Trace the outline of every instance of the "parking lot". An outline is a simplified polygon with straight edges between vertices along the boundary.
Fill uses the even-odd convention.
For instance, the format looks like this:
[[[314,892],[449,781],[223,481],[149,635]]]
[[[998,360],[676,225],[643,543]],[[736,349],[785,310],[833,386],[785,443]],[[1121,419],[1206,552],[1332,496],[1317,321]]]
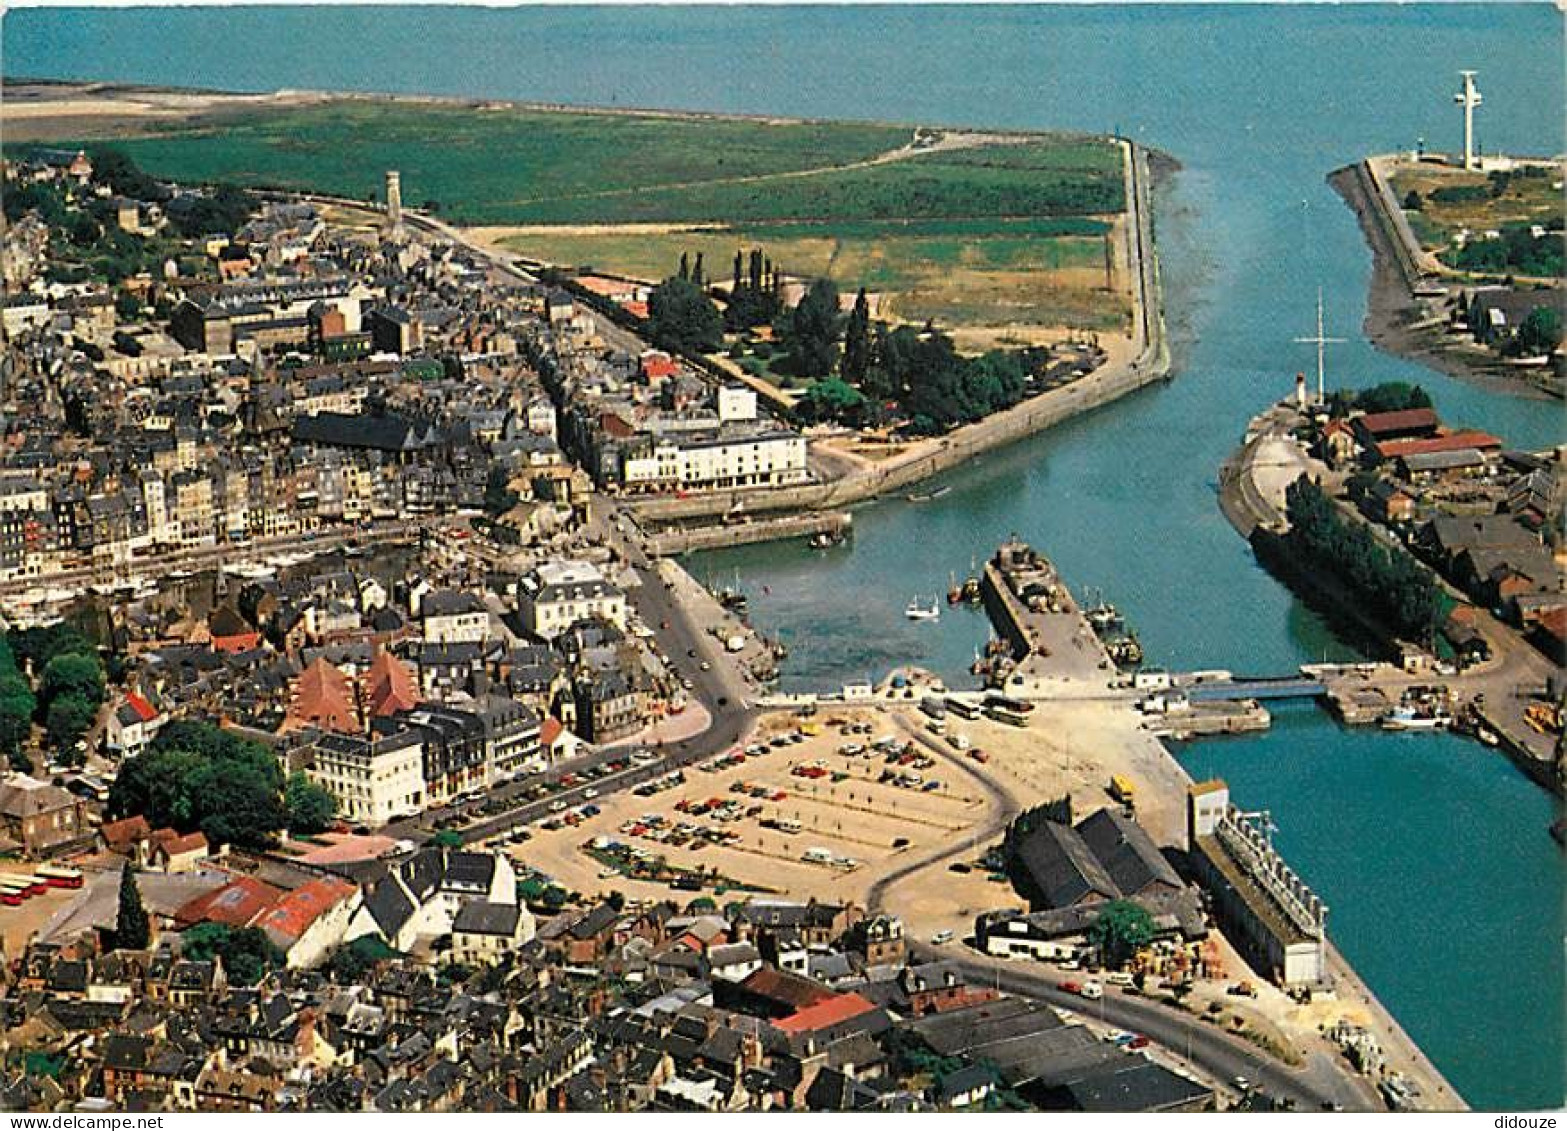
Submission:
[[[583,893],[618,890],[630,898],[669,898],[672,885],[629,878],[609,865],[614,858],[648,864],[661,859],[671,868],[709,874],[703,889],[736,886],[806,897],[858,900],[878,877],[910,856],[962,838],[987,819],[992,803],[968,776],[913,741],[908,726],[880,711],[830,712],[805,722],[785,713],[764,719],[753,743],[680,770],[663,774],[630,790],[559,808],[529,828],[530,838],[510,846],[516,857]],[[675,897],[694,888],[683,883]]]

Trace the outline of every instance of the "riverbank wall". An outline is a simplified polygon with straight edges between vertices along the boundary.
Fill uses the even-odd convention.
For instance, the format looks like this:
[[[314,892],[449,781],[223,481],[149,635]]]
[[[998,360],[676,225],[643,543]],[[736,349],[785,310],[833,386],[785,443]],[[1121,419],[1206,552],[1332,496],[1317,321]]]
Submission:
[[[1531,390],[1560,398],[1564,389],[1548,370],[1532,371],[1509,367],[1485,351],[1453,342],[1442,332],[1446,312],[1417,298],[1416,291],[1434,280],[1420,265],[1421,248],[1390,188],[1369,159],[1333,171],[1326,180],[1355,215],[1372,255],[1372,271],[1363,331],[1376,348],[1459,378],[1479,380],[1524,392]]]

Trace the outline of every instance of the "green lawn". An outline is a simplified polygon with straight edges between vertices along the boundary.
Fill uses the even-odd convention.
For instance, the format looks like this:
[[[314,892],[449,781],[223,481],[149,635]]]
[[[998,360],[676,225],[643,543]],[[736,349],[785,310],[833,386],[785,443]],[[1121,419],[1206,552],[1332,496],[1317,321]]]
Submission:
[[[900,318],[988,325],[1114,327],[1125,320],[1125,296],[1100,291],[1107,222],[1124,209],[1123,160],[1117,144],[1076,135],[1036,135],[1024,142],[922,151],[893,162],[862,164],[911,143],[913,128],[859,123],[804,123],[648,114],[495,109],[422,103],[348,100],[297,108],[236,111],[112,141],[149,172],[165,178],[308,189],[365,200],[379,199],[385,169],[401,170],[404,202],[416,208],[434,200],[443,219],[467,225],[613,226],[634,223],[677,226],[673,231],[528,232],[506,242],[536,259],[657,279],[673,272],[682,252],[703,252],[708,278],[727,279],[735,250],[760,246],[789,274],[833,277],[846,290],[862,286],[884,293],[886,311]]]
[[[385,169],[400,169],[407,204],[436,200],[447,219],[473,224],[664,222],[1069,216],[1118,212],[1123,204],[1118,148],[1093,139],[1043,137],[1033,143],[927,153],[886,165],[841,169],[906,145],[914,134],[909,128],[861,123],[775,123],[762,120],[561,111],[534,111],[350,100],[294,109],[233,111],[205,121],[160,127],[149,136],[116,140],[150,173],[176,179],[306,188],[362,199],[379,194]]]

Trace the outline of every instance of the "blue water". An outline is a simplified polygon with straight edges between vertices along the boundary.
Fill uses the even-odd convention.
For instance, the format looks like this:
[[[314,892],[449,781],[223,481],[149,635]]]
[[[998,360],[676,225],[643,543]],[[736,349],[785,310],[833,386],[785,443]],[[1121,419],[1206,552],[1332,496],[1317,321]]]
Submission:
[[[982,618],[959,609],[933,625],[910,625],[900,614],[910,595],[937,592],[1013,530],[1047,550],[1075,584],[1098,586],[1134,620],[1153,658],[1174,667],[1215,666],[1272,675],[1308,660],[1355,654],[1351,645],[1259,568],[1217,511],[1212,479],[1251,413],[1281,394],[1314,357],[1291,339],[1310,330],[1316,288],[1324,287],[1330,331],[1351,341],[1329,349],[1331,383],[1360,386],[1397,378],[1424,383],[1447,418],[1491,429],[1518,446],[1541,447],[1561,439],[1559,407],[1470,385],[1375,352],[1359,333],[1371,263],[1352,216],[1324,183],[1326,173],[1369,152],[1457,146],[1456,70],[1476,68],[1485,100],[1477,125],[1485,150],[1563,151],[1562,19],[1549,5],[1384,6],[1068,7],[438,10],[409,8],[13,10],[3,24],[6,73],[264,90],[285,87],[398,91],[614,105],[1120,132],[1174,155],[1184,169],[1158,196],[1156,215],[1176,357],[1176,379],[947,476],[954,491],[934,503],[883,502],[858,511],[853,546],[826,554],[768,546],[700,557],[692,568],[719,579],[740,571],[759,623],[790,641],[789,685],[819,687],[914,659],[957,679],[986,633]],[[1493,755],[1458,739],[1343,730],[1312,709],[1282,711],[1271,733],[1182,750],[1193,774],[1226,776],[1245,806],[1272,809],[1288,857],[1332,905],[1331,927],[1340,947],[1469,1101],[1484,1108],[1540,1107],[1562,1102],[1563,857],[1545,834],[1553,803]]]

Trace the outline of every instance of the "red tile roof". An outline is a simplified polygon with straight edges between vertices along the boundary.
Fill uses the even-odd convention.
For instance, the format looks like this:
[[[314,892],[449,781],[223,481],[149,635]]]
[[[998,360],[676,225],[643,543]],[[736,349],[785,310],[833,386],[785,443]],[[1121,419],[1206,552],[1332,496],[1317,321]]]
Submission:
[[[318,657],[299,677],[296,685],[294,703],[290,706],[288,725],[294,727],[308,724],[343,733],[358,733],[361,729],[357,713],[354,708],[352,688],[346,676],[323,658]]]
[[[833,995],[773,1023],[774,1027],[787,1034],[794,1034],[819,1031],[855,1018],[875,1009],[873,1004],[856,993]]]
[[[666,353],[659,351],[648,351],[641,355],[641,367],[643,375],[650,380],[661,379],[677,375],[680,370],[679,364]]]
[[[413,677],[396,658],[384,650],[378,650],[366,677],[366,685],[369,689],[367,700],[369,712],[376,716],[384,716],[411,709],[421,701]]]
[[[158,712],[147,700],[136,693],[132,692],[127,694],[126,699],[127,703],[143,722],[148,722],[157,717]]]
[[[259,633],[253,632],[221,636],[214,636],[211,641],[212,647],[217,651],[230,654],[248,651],[256,647],[260,641],[261,637]]]
[[[153,837],[157,847],[171,858],[195,852],[205,852],[209,846],[206,837],[199,831],[182,835],[175,833],[171,830],[158,830]]]
[[[1383,460],[1391,460],[1412,455],[1456,451],[1468,449],[1493,450],[1502,447],[1500,439],[1482,431],[1466,429],[1431,438],[1399,440],[1380,443],[1376,446],[1378,454]]]
[[[1375,436],[1393,432],[1406,432],[1419,429],[1435,429],[1440,423],[1435,411],[1427,407],[1386,412],[1366,414],[1355,419],[1358,426],[1369,434]]]
[[[144,816],[139,815],[104,824],[99,830],[106,844],[112,849],[118,850],[130,847],[151,837],[151,829]]]
[[[205,922],[214,922],[237,928],[247,926],[259,915],[273,907],[285,894],[282,890],[249,876],[240,876],[224,886],[199,896],[182,905],[173,915],[177,923],[184,926]]]
[[[565,730],[564,724],[554,717],[550,716],[545,718],[541,726],[540,736],[541,744],[545,746],[553,745],[556,740]]]
[[[311,925],[325,913],[354,894],[358,889],[348,882],[333,878],[317,878],[290,892],[257,919],[255,925],[266,931],[274,943],[285,949],[300,938]]]
[[[645,320],[650,316],[650,311],[648,302],[644,301],[628,301],[621,303],[622,308],[635,317]]]

